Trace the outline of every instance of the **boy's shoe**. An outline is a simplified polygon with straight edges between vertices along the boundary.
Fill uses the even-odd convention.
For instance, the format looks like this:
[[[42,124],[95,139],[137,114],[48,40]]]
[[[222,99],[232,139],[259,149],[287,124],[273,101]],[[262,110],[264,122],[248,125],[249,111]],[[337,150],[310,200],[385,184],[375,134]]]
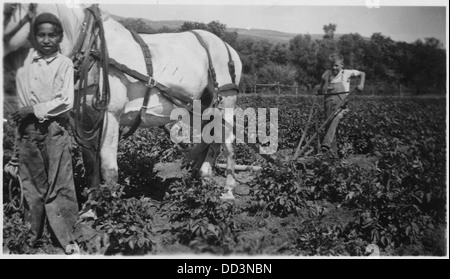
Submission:
[[[90,206],[86,206],[86,207],[82,209],[79,213],[79,218],[82,219],[97,219],[97,217],[95,213]]]
[[[66,255],[79,255],[80,253],[80,249],[77,243],[74,243],[70,244],[65,247],[65,251],[64,251]]]

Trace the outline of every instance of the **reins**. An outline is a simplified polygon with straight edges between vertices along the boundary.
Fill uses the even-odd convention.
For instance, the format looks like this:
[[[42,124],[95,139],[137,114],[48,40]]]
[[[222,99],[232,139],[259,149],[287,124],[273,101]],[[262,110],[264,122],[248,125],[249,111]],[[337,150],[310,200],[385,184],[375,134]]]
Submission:
[[[79,81],[78,91],[74,99],[74,129],[77,142],[85,148],[92,149],[84,144],[83,141],[88,142],[97,139],[100,143],[105,113],[110,101],[110,88],[108,76],[109,72],[109,58],[106,45],[104,30],[98,5],[94,5],[85,9],[85,21],[82,26],[83,28],[72,51],[71,57],[74,62],[75,74],[75,82]],[[92,87],[94,92],[91,105],[98,113],[95,118],[91,127],[87,128],[80,125],[89,112],[87,101],[87,97]],[[95,65],[97,71],[102,73],[102,85],[100,89],[99,81],[95,81],[93,85],[89,85],[89,73]],[[89,54],[93,51],[98,51],[100,54],[97,60],[92,58]]]

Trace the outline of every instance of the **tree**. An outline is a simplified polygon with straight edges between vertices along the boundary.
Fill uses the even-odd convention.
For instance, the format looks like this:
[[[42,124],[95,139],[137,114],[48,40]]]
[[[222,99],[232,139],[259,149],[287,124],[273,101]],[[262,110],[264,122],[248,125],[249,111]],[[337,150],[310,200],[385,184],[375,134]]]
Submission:
[[[178,30],[174,28],[171,28],[165,25],[164,26],[160,28],[155,32],[158,33],[171,33],[178,32]]]
[[[385,36],[380,33],[374,33],[371,37],[368,45],[365,60],[366,70],[370,73],[375,77],[386,78],[386,68],[389,67],[396,70],[395,55],[396,47],[394,41],[389,37]]]
[[[336,30],[337,25],[335,24],[331,24],[325,25],[323,26],[324,34],[325,32],[324,39],[329,39],[333,40],[334,38],[334,34]]]
[[[272,44],[264,40],[260,41],[258,41],[254,43],[251,50],[252,52],[250,56],[253,64],[253,68],[255,71],[260,68],[267,64],[269,60],[269,53],[272,46]]]
[[[408,68],[405,71],[405,77],[410,84],[414,86],[415,94],[425,94],[440,91],[445,92],[446,80],[446,53],[441,47],[441,43],[436,38],[426,38],[424,42],[420,40],[417,41],[413,44],[411,49],[412,53],[412,58],[409,62]]]
[[[338,25],[331,23],[323,26],[324,33],[323,40],[317,41],[317,46],[315,54],[316,58],[315,76],[318,77],[322,75],[323,71],[329,68],[329,56],[333,53],[338,52],[338,48],[337,43],[334,39],[334,34]]]
[[[124,19],[120,19],[122,20],[118,21],[126,27],[135,31],[139,33],[147,33],[149,34],[156,33],[156,32],[153,28],[146,24],[143,20],[139,18],[139,19],[130,18],[126,18]]]
[[[328,70],[330,66],[329,57],[332,53],[335,53],[339,51],[338,46],[336,41],[332,39],[323,39],[325,40],[317,41],[317,43],[315,55],[316,61],[315,65],[316,65],[314,73],[316,77],[320,77],[327,68]]]
[[[276,83],[278,82],[282,84],[293,85],[296,80],[298,73],[296,67],[291,64],[285,64],[287,65],[272,63],[274,62],[270,62],[265,65],[259,70],[258,75],[258,81],[264,83]]]
[[[298,73],[298,80],[299,84],[306,85],[309,89],[317,83],[316,78],[317,74],[316,69],[316,58],[317,42],[313,41],[310,35],[308,34],[306,35],[298,35],[291,39],[289,43],[290,59],[289,59],[292,64],[296,66]]]
[[[236,42],[234,46],[233,46],[238,53],[241,59],[243,67],[242,71],[246,74],[254,74],[254,67],[252,67],[252,61],[251,63],[252,57],[251,59],[253,45],[255,42],[253,40],[246,38],[241,39],[236,40]]]
[[[218,21],[212,21],[207,24],[207,30],[212,33],[216,35],[221,38],[223,37],[227,29],[225,24],[223,24]]]
[[[206,24],[205,23],[197,22],[184,22],[180,28],[179,29],[180,32],[188,31],[196,29],[208,30],[208,28]]]
[[[350,67],[358,69],[364,69],[364,60],[366,52],[366,43],[363,37],[357,33],[346,34],[341,36],[338,41],[337,45],[339,52],[343,55],[346,66],[347,65]]]
[[[287,45],[283,43],[278,43],[275,45],[273,45],[269,52],[269,60],[275,63],[280,64],[285,64],[288,62],[289,56],[289,49]]]
[[[238,36],[238,33],[234,31],[232,32],[227,31],[222,35],[221,39],[226,42],[231,46],[234,48],[235,47]]]

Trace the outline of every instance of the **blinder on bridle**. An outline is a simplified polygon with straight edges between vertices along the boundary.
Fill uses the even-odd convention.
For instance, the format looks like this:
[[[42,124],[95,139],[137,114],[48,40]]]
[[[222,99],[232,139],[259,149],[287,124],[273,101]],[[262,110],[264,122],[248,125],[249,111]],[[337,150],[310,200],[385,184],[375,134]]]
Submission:
[[[31,23],[36,15],[36,10],[37,4],[33,3],[30,3],[28,7],[28,11],[26,15],[19,21],[18,25],[14,28],[8,33],[3,36],[3,42],[5,43],[9,41],[25,24],[29,22],[31,25]],[[22,4],[16,3],[13,3],[9,4],[5,4],[4,9],[4,23],[3,21],[4,28],[13,16],[15,12],[20,6]]]

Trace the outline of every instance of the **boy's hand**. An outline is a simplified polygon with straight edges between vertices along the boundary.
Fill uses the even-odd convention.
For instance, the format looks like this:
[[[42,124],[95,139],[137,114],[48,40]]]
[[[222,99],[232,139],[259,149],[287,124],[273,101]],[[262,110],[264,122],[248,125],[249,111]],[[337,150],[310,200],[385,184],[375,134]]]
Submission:
[[[15,122],[19,123],[29,115],[34,113],[33,107],[29,106],[25,107],[23,107],[18,110],[12,114],[12,117]]]
[[[359,92],[363,91],[364,87],[364,85],[359,85],[358,84],[357,89]]]

